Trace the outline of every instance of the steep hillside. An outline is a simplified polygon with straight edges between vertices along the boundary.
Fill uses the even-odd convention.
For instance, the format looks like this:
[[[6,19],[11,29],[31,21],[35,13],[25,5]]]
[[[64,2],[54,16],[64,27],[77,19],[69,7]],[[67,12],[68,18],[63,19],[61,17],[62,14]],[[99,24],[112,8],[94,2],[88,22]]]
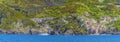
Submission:
[[[120,13],[120,7],[117,6],[120,6],[115,4],[118,4],[117,1],[113,1],[113,2],[105,0],[74,0],[0,0],[0,31],[1,31],[0,33],[15,34],[39,34],[46,33],[52,35],[82,35],[99,34],[120,34],[119,32],[120,30],[119,26],[120,22],[119,23]]]

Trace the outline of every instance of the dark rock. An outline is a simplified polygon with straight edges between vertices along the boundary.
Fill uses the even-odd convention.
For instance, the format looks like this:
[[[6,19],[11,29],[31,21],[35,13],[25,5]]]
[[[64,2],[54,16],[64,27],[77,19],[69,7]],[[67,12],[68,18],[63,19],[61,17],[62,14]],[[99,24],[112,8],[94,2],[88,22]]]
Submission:
[[[4,33],[1,29],[0,32],[0,34],[3,34]]]
[[[52,31],[48,34],[53,35],[55,35],[55,33],[56,32]]]
[[[63,26],[60,25],[57,25],[55,29],[53,30],[56,31],[61,30],[59,29]]]
[[[18,6],[13,6],[11,7],[18,11],[22,11],[22,8]]]
[[[65,35],[74,35],[74,34],[73,30],[69,29],[65,31],[64,34]]]

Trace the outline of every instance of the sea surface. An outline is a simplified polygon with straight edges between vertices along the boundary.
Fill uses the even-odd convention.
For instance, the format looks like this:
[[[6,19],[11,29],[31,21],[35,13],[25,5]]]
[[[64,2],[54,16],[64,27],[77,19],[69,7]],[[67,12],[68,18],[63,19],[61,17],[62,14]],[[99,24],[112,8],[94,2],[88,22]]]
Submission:
[[[53,35],[49,36],[51,35],[47,36],[41,35],[10,35],[4,34],[0,34],[0,42],[120,42],[120,35],[103,35],[99,36],[101,35],[97,36],[94,35],[90,36],[92,35],[78,36],[64,36],[60,35],[62,36]]]

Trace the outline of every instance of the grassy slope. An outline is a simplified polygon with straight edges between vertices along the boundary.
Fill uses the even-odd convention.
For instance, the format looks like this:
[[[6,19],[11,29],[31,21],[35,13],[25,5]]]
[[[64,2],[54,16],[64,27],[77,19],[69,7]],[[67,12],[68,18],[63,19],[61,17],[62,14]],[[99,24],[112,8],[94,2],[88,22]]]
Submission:
[[[46,11],[42,11],[45,13],[39,13],[35,16],[42,17],[42,16],[45,17],[54,17],[58,19],[52,21],[48,21],[45,23],[50,24],[49,22],[52,22],[53,24],[53,28],[56,28],[57,26],[57,24],[62,26],[60,30],[61,32],[68,28],[72,29],[74,31],[81,32],[83,32],[81,33],[86,32],[85,29],[81,28],[83,29],[76,27],[80,25],[78,24],[80,23],[76,22],[78,20],[73,18],[76,18],[78,16],[84,16],[84,12],[86,11],[90,13],[92,16],[90,18],[98,19],[103,16],[109,16],[114,17],[119,16],[119,11],[118,13],[119,8],[115,7],[113,6],[115,5],[109,5],[105,3],[105,4],[98,3],[92,2],[94,3],[88,3],[90,4],[83,2],[80,3],[76,2],[71,2],[73,3],[69,2],[70,3],[66,3],[65,6],[58,6],[48,7],[44,10]],[[21,20],[29,21],[28,23],[28,25],[31,25],[31,21],[30,20],[29,22],[30,18],[26,16],[25,15],[25,14],[21,12],[15,10],[9,6],[5,5],[7,4],[2,3],[3,0],[0,0],[0,8],[2,8],[5,12],[6,10],[8,18],[4,18],[3,21],[2,27],[2,28],[6,28],[10,27],[8,25],[12,26],[10,25],[12,24],[8,24],[5,22],[11,22],[11,23],[15,22],[19,20]],[[72,18],[67,20],[66,18],[65,19],[69,22],[71,23],[69,23],[64,25],[60,23],[62,22],[58,20],[64,19],[62,18],[66,17],[71,16],[72,15],[74,16]],[[94,5],[104,5],[107,7],[99,8],[95,7]],[[23,6],[27,4],[21,4],[23,5],[17,4],[17,6],[25,7]],[[77,14],[72,14],[74,13],[79,13]],[[117,23],[116,26],[119,26]],[[14,15],[15,16],[12,15],[13,13]],[[4,26],[5,24],[5,27],[3,27]],[[20,3],[22,3],[21,1]],[[8,27],[6,27],[7,25]]]

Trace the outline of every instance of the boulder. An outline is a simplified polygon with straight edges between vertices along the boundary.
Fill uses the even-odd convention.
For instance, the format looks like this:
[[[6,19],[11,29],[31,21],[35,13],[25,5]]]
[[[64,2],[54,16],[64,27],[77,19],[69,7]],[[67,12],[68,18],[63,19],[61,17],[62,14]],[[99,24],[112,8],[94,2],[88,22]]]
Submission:
[[[41,34],[42,32],[40,29],[36,28],[32,28],[30,32],[29,30],[29,33],[34,34]]]
[[[73,30],[69,29],[65,31],[64,34],[65,35],[74,35],[74,34]]]
[[[69,24],[67,23],[69,22],[64,19],[62,19],[62,23],[65,24]]]

